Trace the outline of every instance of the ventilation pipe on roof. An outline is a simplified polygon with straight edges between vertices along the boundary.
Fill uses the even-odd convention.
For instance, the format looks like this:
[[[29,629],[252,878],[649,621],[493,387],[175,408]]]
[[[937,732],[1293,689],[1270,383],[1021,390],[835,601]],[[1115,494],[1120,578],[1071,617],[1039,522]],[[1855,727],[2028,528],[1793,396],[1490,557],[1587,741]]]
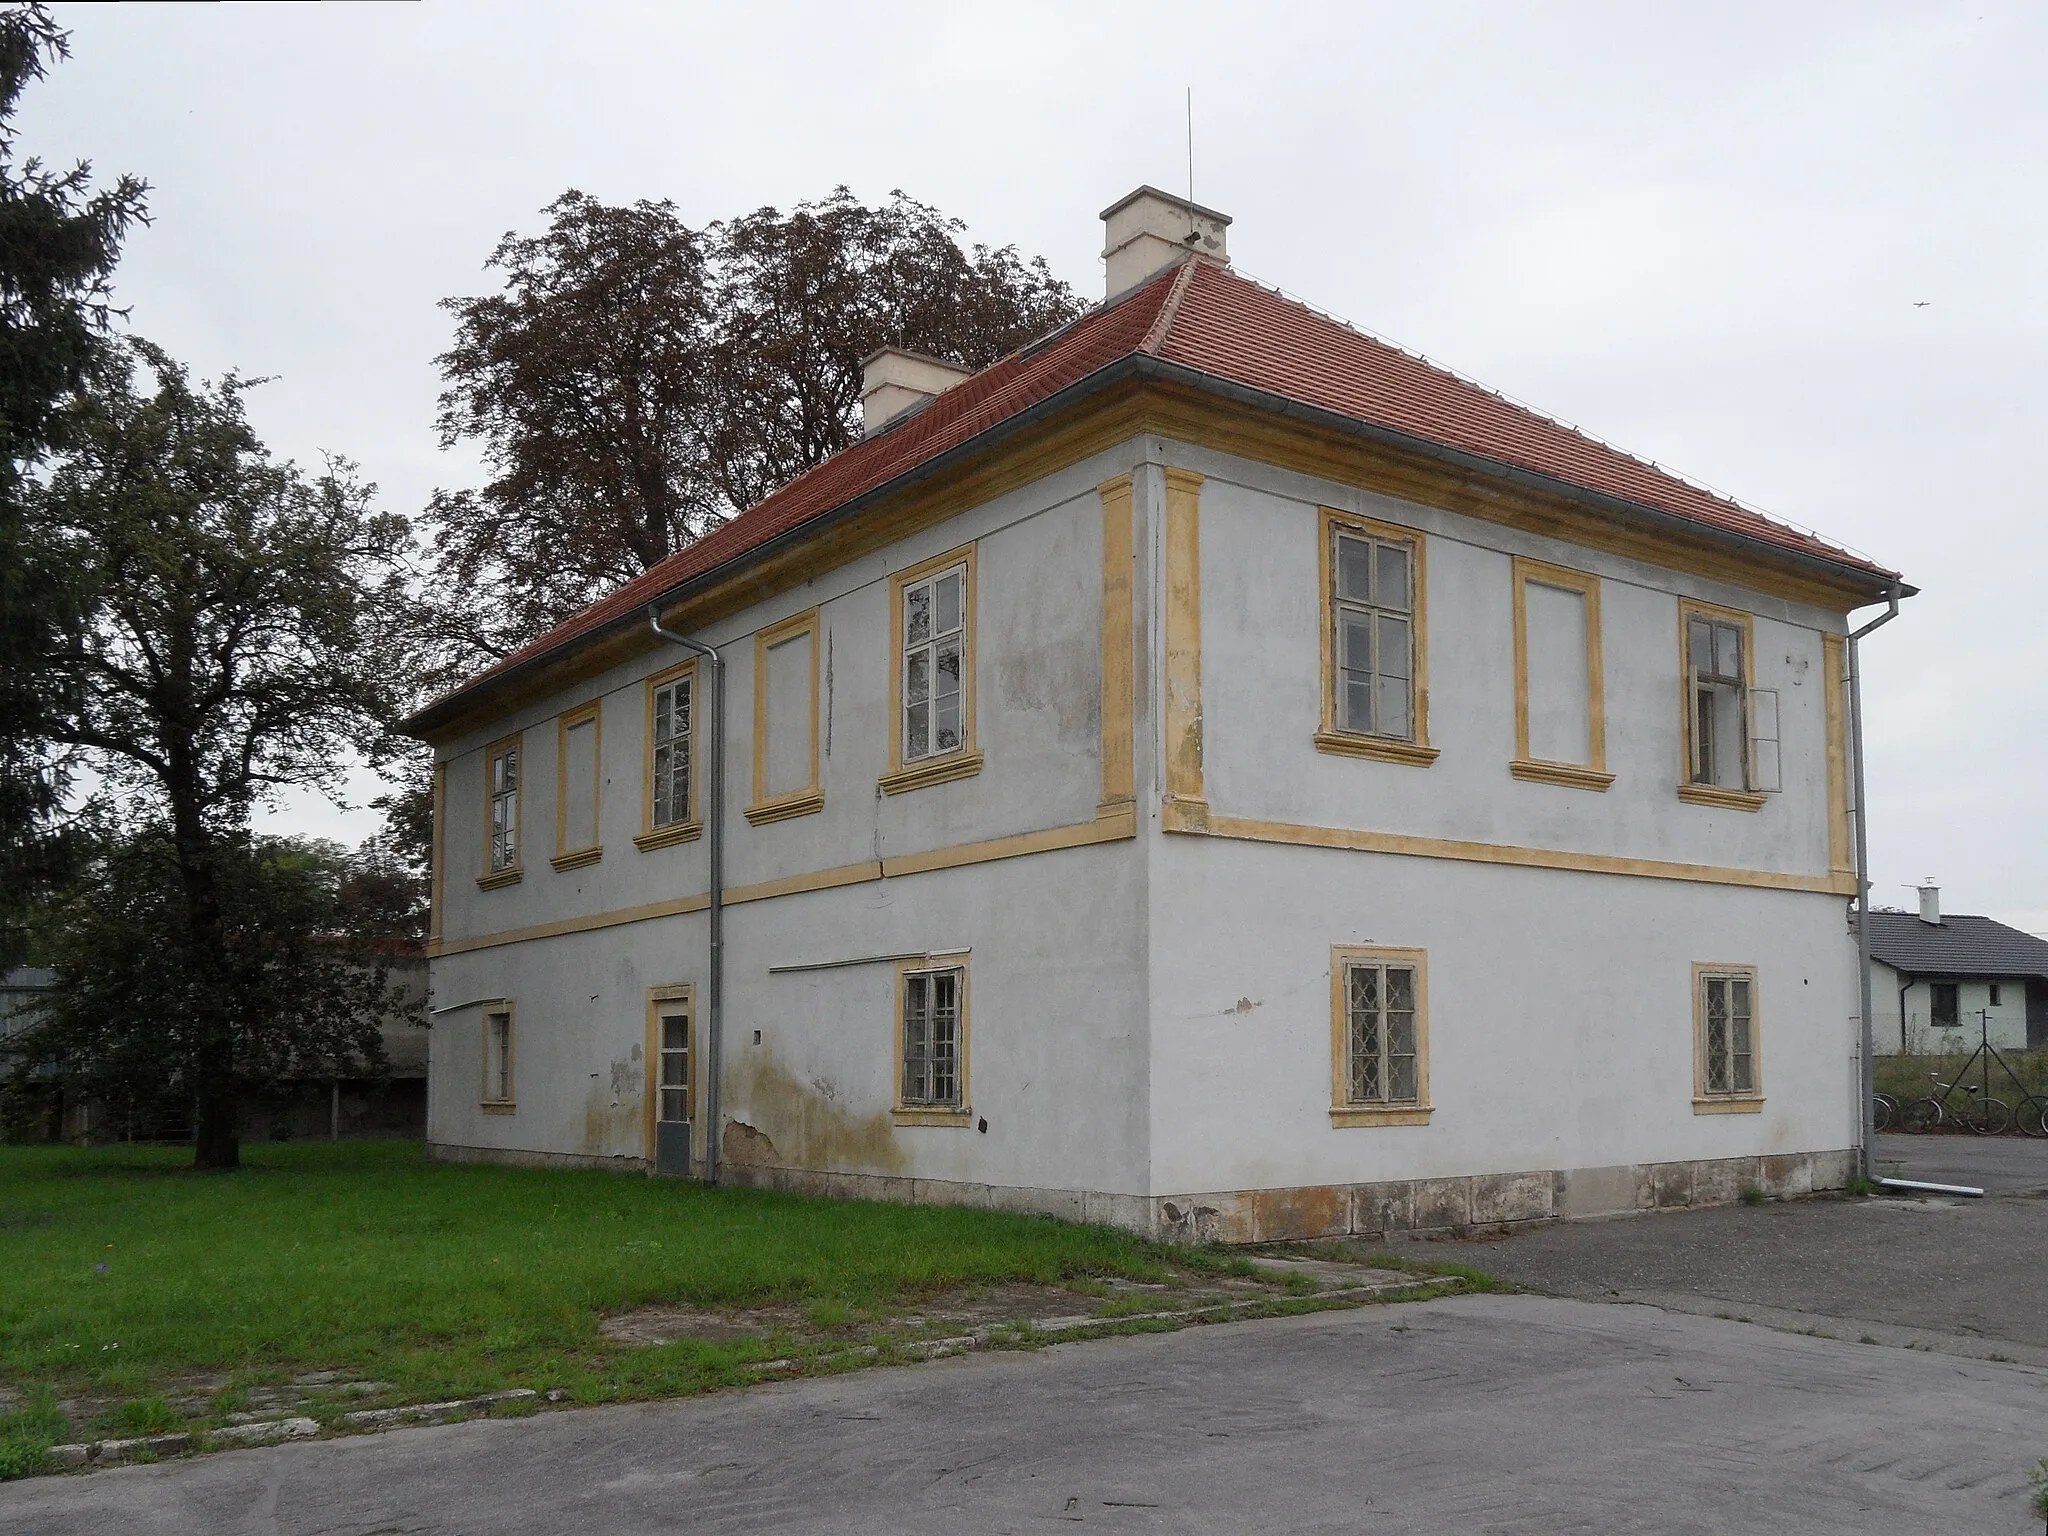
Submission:
[[[1867,1181],[1874,1181],[1875,1091],[1874,1081],[1873,994],[1869,914],[1870,900],[1860,656],[1860,640],[1898,616],[1903,585],[1895,580],[1887,593],[1887,611],[1849,635],[1846,647],[1852,745],[1860,1004],[1861,1176]]]
[[[863,436],[872,436],[909,411],[972,376],[971,371],[951,362],[901,348],[881,348],[864,360],[861,398]]]
[[[1232,219],[1226,215],[1147,185],[1138,188],[1102,212],[1105,234],[1105,296],[1113,298],[1182,260],[1191,252],[1228,266],[1226,231]]]
[[[1939,897],[1939,886],[1930,880],[1917,887],[1919,898],[1919,919],[1924,923],[1935,926],[1940,926],[1942,922]]]

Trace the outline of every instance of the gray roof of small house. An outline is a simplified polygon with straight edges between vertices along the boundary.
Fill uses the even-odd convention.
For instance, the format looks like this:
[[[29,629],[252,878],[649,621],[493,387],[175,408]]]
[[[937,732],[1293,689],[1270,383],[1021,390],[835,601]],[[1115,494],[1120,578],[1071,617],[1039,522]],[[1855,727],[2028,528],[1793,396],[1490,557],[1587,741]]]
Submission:
[[[2048,941],[1983,916],[1945,915],[1939,924],[1924,923],[1916,914],[1873,911],[1870,915],[1872,957],[1908,975],[1983,978],[2048,977]]]

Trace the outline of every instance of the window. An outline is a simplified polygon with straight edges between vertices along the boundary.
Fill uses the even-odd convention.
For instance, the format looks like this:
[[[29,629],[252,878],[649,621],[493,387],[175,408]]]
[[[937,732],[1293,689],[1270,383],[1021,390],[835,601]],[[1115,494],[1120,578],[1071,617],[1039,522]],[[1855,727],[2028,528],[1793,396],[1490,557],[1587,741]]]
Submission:
[[[696,815],[694,693],[697,663],[693,660],[655,674],[646,681],[646,794],[643,831],[634,840],[643,851],[693,839],[701,834],[701,824]]]
[[[1959,983],[1935,982],[1930,984],[1930,1017],[1933,1027],[1944,1029],[1960,1029]]]
[[[1762,1103],[1756,1008],[1757,991],[1756,972],[1749,966],[1694,966],[1696,1055],[1695,1108],[1704,1113],[1731,1107],[1756,1108]]]
[[[1332,951],[1333,1123],[1337,1125],[1428,1124],[1426,957],[1422,950],[1338,947]]]
[[[516,734],[486,748],[486,821],[485,870],[478,883],[488,890],[520,879],[521,785],[522,777],[521,738]]]
[[[600,701],[593,701],[558,717],[557,745],[556,810],[557,847],[550,864],[562,871],[597,861],[602,855],[599,818],[601,794]]]
[[[898,976],[900,1091],[896,1120],[900,1124],[963,1124],[969,1121],[967,1086],[967,973],[964,964],[932,965],[927,959],[903,963]]]
[[[1321,512],[1324,691],[1323,721],[1315,739],[1320,750],[1421,765],[1433,761],[1438,753],[1427,745],[1426,635],[1423,546],[1419,533],[1326,509]]]
[[[819,612],[814,608],[756,633],[754,651],[754,763],[753,802],[744,811],[749,824],[758,825],[820,811],[824,805],[819,778]]]
[[[1755,690],[1752,624],[1747,614],[1689,602],[1680,604],[1685,682],[1683,729],[1686,763],[1680,797],[1697,803],[1752,810],[1761,808],[1763,794],[1780,789],[1779,710],[1776,690]]]
[[[506,1112],[512,1108],[514,1101],[514,1016],[510,1005],[488,1009],[484,1015],[482,1106],[489,1111]]]
[[[974,547],[970,545],[898,574],[892,581],[893,663],[892,690],[894,720],[890,770],[880,781],[882,790],[892,794],[977,773],[983,760],[974,743],[974,669],[973,646],[976,564]]]
[[[1987,1006],[1994,1008],[2002,1006],[2002,988],[2000,982],[1987,983],[1988,989]]]
[[[1599,791],[1612,784],[1614,776],[1605,770],[1604,711],[1599,578],[1517,557],[1513,562],[1516,740],[1510,771],[1517,778]]]

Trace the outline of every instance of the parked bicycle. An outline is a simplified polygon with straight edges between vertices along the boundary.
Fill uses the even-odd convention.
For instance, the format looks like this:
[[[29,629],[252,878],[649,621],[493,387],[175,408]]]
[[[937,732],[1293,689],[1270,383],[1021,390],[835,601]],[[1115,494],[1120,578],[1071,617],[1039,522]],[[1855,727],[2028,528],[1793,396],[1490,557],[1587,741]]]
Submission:
[[[1988,1037],[1989,1011],[1980,1011],[1980,1045],[1965,1062],[1953,1082],[1945,1082],[1935,1073],[1927,1074],[1939,1092],[1901,1107],[1896,1099],[1892,1101],[1892,1121],[1909,1133],[1921,1134],[1946,1124],[1955,1124],[1977,1134],[1996,1135],[2015,1125],[2023,1134],[2033,1137],[2048,1137],[2048,1098],[2035,1094]],[[2019,1093],[2017,1109],[1990,1093],[1990,1072],[1995,1062]],[[1961,1080],[1981,1061],[1981,1082],[1973,1085]],[[1884,1127],[1884,1104],[1877,1105],[1880,1129]],[[1964,1096],[1960,1103],[1951,1101],[1958,1092]]]
[[[1941,1092],[1916,1101],[1906,1108],[1903,1126],[1908,1133],[1921,1134],[1945,1124],[1958,1124],[1977,1135],[2000,1135],[2011,1124],[2012,1108],[2002,1100],[1988,1094],[1978,1085],[1942,1081],[1936,1073],[1928,1073],[1929,1078]],[[1949,1099],[1958,1091],[1965,1096],[1960,1104],[1952,1105]]]
[[[1903,1106],[1895,1096],[1883,1091],[1876,1091],[1873,1097],[1873,1123],[1875,1130],[1881,1132],[1889,1130],[1901,1120]]]

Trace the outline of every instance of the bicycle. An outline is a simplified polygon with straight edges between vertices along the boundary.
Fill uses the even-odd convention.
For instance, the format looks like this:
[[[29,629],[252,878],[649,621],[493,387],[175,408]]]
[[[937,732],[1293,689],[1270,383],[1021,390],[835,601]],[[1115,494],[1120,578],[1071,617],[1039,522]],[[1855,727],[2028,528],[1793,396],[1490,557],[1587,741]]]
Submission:
[[[2029,1095],[2020,1100],[2015,1112],[2015,1124],[2022,1134],[2031,1137],[2048,1137],[2048,1097]]]
[[[1953,1121],[1977,1135],[1995,1135],[2003,1133],[2012,1122],[2012,1109],[2004,1101],[1988,1094],[1982,1087],[1958,1082],[1943,1082],[1935,1072],[1927,1076],[1942,1092],[1916,1101],[1905,1109],[1903,1128],[1911,1134],[1921,1134]],[[1949,1097],[1959,1089],[1966,1095],[1966,1102],[1958,1108],[1950,1108]]]
[[[1901,1120],[1903,1108],[1901,1103],[1895,1096],[1883,1091],[1874,1092],[1872,1116],[1874,1129],[1880,1132],[1888,1131]]]

